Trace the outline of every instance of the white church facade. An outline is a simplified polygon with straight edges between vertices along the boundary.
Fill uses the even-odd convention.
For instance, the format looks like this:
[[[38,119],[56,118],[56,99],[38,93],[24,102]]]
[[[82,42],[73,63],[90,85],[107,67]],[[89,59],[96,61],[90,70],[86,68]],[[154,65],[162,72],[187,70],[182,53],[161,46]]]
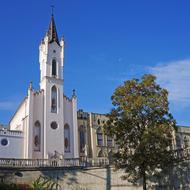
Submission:
[[[59,40],[56,29],[54,18],[54,16],[52,15],[48,31],[40,44],[39,49],[40,77],[40,88],[37,92],[33,88],[32,83],[29,84],[27,95],[24,99],[11,119],[7,127],[0,126],[0,159],[4,158],[17,159],[50,159],[54,158],[63,159],[73,159],[82,157],[86,157],[96,159],[109,157],[117,148],[113,138],[107,136],[104,132],[103,127],[107,119],[106,114],[91,113],[85,112],[82,110],[77,110],[77,98],[74,90],[72,97],[68,98],[64,93],[64,78],[63,74],[64,64],[64,39]],[[180,127],[174,139],[177,148],[187,147],[190,146],[190,128],[186,127]]]
[[[63,37],[59,42],[54,19],[54,16],[52,15],[48,31],[40,44],[39,49],[40,77],[40,91],[35,91],[30,83],[27,96],[21,103],[9,124],[9,130],[0,130],[0,139],[1,143],[0,148],[0,157],[5,158],[39,159],[46,159],[50,158],[56,154],[60,157],[69,158],[79,158],[78,145],[77,111],[77,98],[74,91],[71,98],[66,97],[64,94],[63,84],[64,82],[63,78],[64,58],[64,41]]]

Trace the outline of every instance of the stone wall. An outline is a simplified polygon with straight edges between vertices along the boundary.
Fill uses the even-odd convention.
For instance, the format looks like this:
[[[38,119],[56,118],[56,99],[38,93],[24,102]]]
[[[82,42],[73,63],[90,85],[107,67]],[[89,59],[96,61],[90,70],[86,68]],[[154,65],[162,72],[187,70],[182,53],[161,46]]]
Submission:
[[[124,173],[121,171],[114,171],[113,168],[108,167],[104,168],[97,168],[93,167],[91,168],[58,168],[60,169],[52,168],[48,168],[50,169],[45,168],[36,170],[34,169],[22,171],[10,169],[0,169],[0,181],[4,180],[5,182],[9,182],[23,184],[30,184],[40,176],[49,177],[57,181],[61,186],[61,190],[75,190],[80,187],[88,189],[85,190],[142,190],[142,182],[137,186],[132,185],[126,180],[122,180],[121,177]],[[173,168],[169,168],[171,170],[163,171],[156,177],[149,177],[148,190],[190,190],[190,165],[189,161],[186,162],[182,162]]]
[[[16,172],[15,176],[15,171],[11,171],[13,175],[9,175],[9,177],[5,179],[9,182],[24,184],[30,184],[36,179],[40,176],[44,176],[54,178],[52,179],[58,180],[58,182],[61,186],[61,190],[72,190],[77,188],[78,187],[88,188],[90,190],[140,190],[143,188],[140,186],[135,186],[129,183],[125,180],[125,181],[121,180],[121,178],[122,172],[120,171],[115,172],[112,168],[109,167],[105,168],[99,168],[77,169],[76,168],[70,169],[61,169],[57,170],[53,169],[37,171],[38,170],[28,171],[24,171]],[[0,176],[3,172],[4,171],[0,171]]]

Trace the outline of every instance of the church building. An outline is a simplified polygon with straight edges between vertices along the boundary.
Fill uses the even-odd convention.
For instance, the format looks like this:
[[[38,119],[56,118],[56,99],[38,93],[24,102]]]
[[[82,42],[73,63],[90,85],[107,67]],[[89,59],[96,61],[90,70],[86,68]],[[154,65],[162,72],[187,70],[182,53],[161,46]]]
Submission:
[[[60,159],[90,158],[94,159],[111,158],[111,155],[117,150],[117,146],[114,141],[114,138],[107,136],[104,132],[103,127],[108,118],[105,114],[93,113],[85,112],[81,109],[77,111],[77,98],[74,90],[71,98],[67,97],[64,93],[64,78],[63,74],[64,64],[64,39],[59,40],[53,15],[52,14],[48,30],[40,44],[39,49],[40,77],[40,88],[37,92],[33,88],[32,83],[29,84],[27,95],[22,102],[11,119],[8,126],[0,125],[0,159],[6,158],[15,159],[52,159],[56,158]],[[190,146],[190,128],[181,126],[175,135],[174,140],[174,145],[178,148],[185,148]]]
[[[77,98],[74,90],[72,97],[68,98],[64,93],[64,78],[63,74],[64,64],[64,39],[59,40],[53,14],[52,16],[48,30],[40,44],[39,49],[40,77],[40,88],[37,92],[33,88],[32,83],[30,83],[27,96],[24,99],[10,121],[9,126],[9,130],[3,129],[0,130],[0,158],[12,158],[35,159],[46,159],[50,158],[56,154],[61,158],[79,158],[78,143],[77,112]]]

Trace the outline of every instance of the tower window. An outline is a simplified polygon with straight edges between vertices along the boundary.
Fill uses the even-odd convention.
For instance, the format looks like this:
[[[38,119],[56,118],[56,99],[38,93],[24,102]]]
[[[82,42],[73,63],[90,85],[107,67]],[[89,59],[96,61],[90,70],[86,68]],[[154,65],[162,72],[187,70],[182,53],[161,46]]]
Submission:
[[[52,61],[52,76],[56,76],[57,74],[56,60],[54,58]]]
[[[51,112],[53,113],[57,113],[57,90],[56,86],[53,86],[51,90]]]

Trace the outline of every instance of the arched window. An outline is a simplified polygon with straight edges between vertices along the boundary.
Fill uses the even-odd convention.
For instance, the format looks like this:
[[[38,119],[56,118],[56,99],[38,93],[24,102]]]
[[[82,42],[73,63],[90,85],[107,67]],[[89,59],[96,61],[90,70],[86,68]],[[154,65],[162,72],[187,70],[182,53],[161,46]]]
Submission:
[[[40,151],[41,137],[41,126],[39,121],[36,121],[34,125],[33,134],[33,143],[34,151]]]
[[[82,124],[79,129],[79,133],[80,147],[80,152],[83,153],[85,152],[85,146],[86,142],[85,135],[85,128]]]
[[[186,149],[189,145],[189,139],[186,135],[184,138],[184,146]]]
[[[97,145],[99,146],[103,146],[103,136],[101,128],[98,128],[97,133]]]
[[[109,159],[112,158],[113,154],[112,150],[108,152],[108,157]]]
[[[53,113],[57,113],[57,90],[56,86],[53,86],[51,90],[51,112]]]
[[[107,137],[107,145],[108,147],[112,147],[113,145],[113,141],[112,137],[108,136]]]
[[[55,59],[53,59],[52,62],[52,76],[56,76],[57,74],[57,65],[55,64],[57,64]]]
[[[64,127],[64,151],[66,152],[70,152],[70,128],[68,124],[65,124]]]
[[[181,140],[179,136],[177,134],[176,139],[176,146],[177,148],[181,148]]]
[[[98,154],[98,157],[104,157],[103,151],[101,149]]]

